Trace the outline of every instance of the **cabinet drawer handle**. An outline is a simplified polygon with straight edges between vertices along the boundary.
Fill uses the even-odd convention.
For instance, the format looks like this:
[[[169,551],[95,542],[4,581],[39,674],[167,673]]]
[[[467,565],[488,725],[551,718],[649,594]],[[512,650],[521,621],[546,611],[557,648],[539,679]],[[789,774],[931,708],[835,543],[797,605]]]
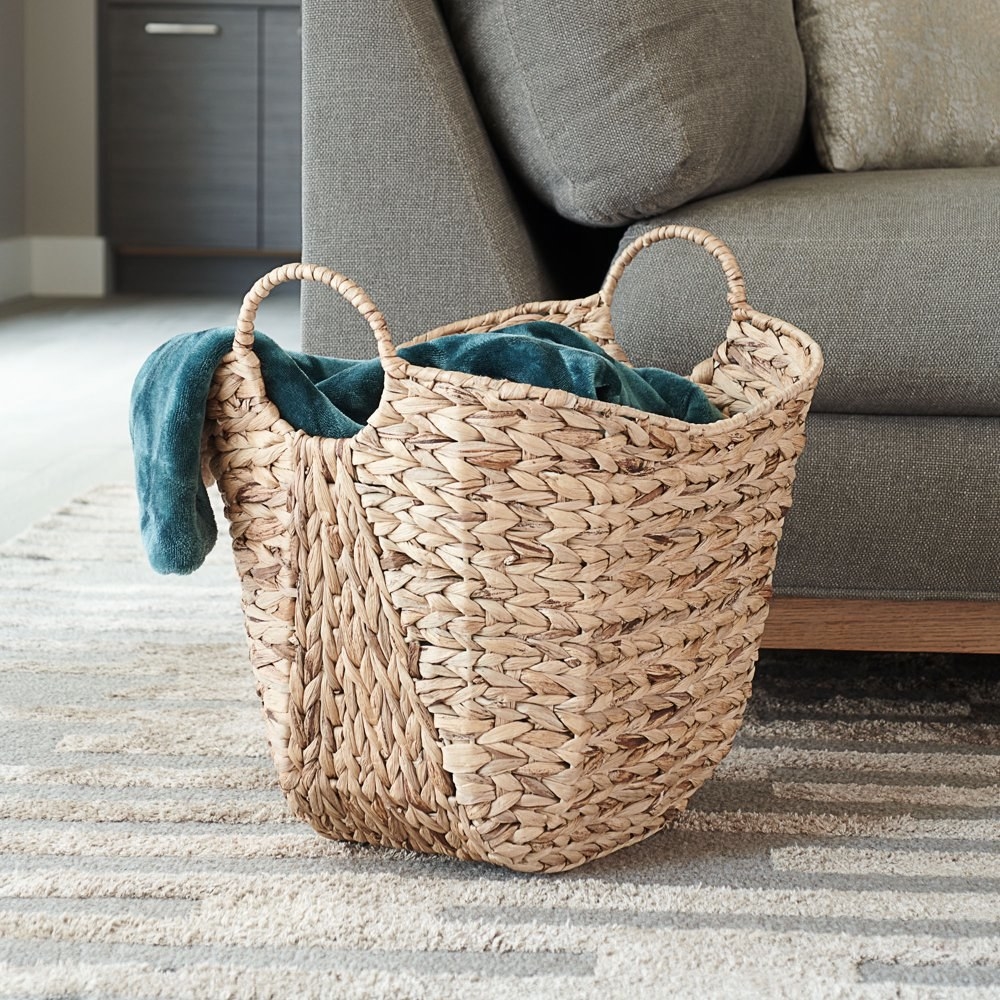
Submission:
[[[151,35],[185,35],[214,36],[221,34],[221,27],[216,24],[194,23],[175,23],[151,22],[145,24],[145,33]]]

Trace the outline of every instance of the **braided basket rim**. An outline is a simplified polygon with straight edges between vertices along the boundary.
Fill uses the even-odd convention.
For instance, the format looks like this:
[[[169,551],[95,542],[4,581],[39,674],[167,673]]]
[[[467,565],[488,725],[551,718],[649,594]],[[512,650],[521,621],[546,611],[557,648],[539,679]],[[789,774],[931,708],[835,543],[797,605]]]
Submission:
[[[427,386],[443,382],[459,388],[472,388],[486,393],[501,385],[512,385],[524,390],[518,398],[532,399],[552,408],[567,406],[598,416],[618,415],[655,426],[699,436],[726,434],[775,410],[798,394],[802,386],[817,380],[823,366],[822,352],[818,344],[798,327],[755,310],[748,309],[748,319],[755,328],[794,337],[810,356],[810,365],[750,408],[709,423],[697,423],[649,412],[625,405],[578,395],[569,391],[426,366],[415,365],[399,357],[386,372],[386,380],[408,378]],[[463,328],[481,321],[488,322],[496,313],[489,313],[436,328],[401,345],[405,347],[443,337],[467,333]],[[527,303],[514,309],[528,313],[566,306],[586,306],[590,297],[573,300],[556,300]],[[688,374],[685,379],[698,385]]]
[[[387,403],[387,389],[390,381],[412,380],[430,388],[442,383],[458,388],[496,397],[500,386],[517,387],[517,398],[532,400],[551,409],[570,408],[598,417],[617,415],[645,425],[702,437],[728,434],[772,412],[796,396],[803,384],[811,384],[818,380],[824,361],[821,348],[808,334],[792,324],[754,309],[747,309],[747,319],[755,328],[794,337],[810,358],[808,367],[747,409],[708,423],[698,423],[576,394],[569,391],[458,371],[414,364],[399,355],[385,366],[382,390],[378,404],[357,432],[340,440],[350,442],[374,428],[374,422]],[[400,345],[404,348],[448,336],[467,334],[467,327],[489,323],[501,313],[493,312],[443,325],[419,335]],[[536,301],[502,310],[503,315],[530,314],[576,307],[600,308],[596,294],[578,299]],[[262,400],[272,403],[286,427],[285,433],[296,433],[266,390],[266,381],[261,370],[260,378],[265,390]],[[260,362],[251,346],[246,353]],[[689,375],[681,376],[698,385]],[[725,346],[726,338],[716,346]]]

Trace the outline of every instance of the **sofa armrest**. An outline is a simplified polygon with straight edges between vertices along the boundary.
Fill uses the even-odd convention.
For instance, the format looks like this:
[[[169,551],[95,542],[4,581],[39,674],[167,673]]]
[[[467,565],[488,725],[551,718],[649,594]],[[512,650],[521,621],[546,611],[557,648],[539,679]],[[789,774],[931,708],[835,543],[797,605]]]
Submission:
[[[397,343],[444,322],[551,295],[551,285],[482,125],[440,15],[431,0],[303,0],[303,259],[335,268],[363,285],[386,316]],[[324,287],[303,287],[303,348],[309,352],[340,356],[370,357],[375,350],[367,331]]]

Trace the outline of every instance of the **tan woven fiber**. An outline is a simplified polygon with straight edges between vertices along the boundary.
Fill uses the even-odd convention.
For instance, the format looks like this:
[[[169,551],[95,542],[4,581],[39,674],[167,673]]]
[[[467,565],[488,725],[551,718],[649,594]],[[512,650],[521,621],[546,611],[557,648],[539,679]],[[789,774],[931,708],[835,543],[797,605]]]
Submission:
[[[600,292],[582,300],[527,304],[439,328],[421,340],[544,319],[573,326],[624,361],[610,324],[610,303],[619,279],[634,255],[657,241],[680,236],[706,248],[723,265],[733,319],[717,352],[692,373],[728,417],[713,424],[695,425],[549,389],[410,365],[397,354],[382,316],[359,286],[325,268],[295,263],[272,271],[247,293],[233,347],[217,371],[210,400],[207,440],[211,467],[225,499],[242,587],[251,655],[279,781],[296,814],[329,837],[435,852],[536,872],[568,869],[645,838],[678,814],[727,753],[742,719],[767,609],[776,549],[804,436],[804,420],[822,365],[820,350],[804,332],[749,307],[739,266],[723,243],[699,229],[666,227],[645,234],[619,256]],[[268,398],[252,343],[257,306],[276,284],[301,278],[327,283],[356,306],[374,331],[386,378],[381,402],[365,427],[351,440],[319,439],[291,429]]]

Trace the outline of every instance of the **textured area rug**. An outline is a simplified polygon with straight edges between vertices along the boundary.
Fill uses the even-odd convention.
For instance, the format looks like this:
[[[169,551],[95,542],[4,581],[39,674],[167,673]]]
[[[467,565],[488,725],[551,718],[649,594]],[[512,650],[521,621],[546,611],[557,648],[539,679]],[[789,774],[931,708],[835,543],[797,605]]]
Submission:
[[[138,543],[134,500],[128,487],[99,489],[0,548],[0,704],[4,743],[0,779],[0,997],[562,998],[761,997],[999,997],[1000,978],[1000,671],[989,657],[763,654],[749,716],[732,753],[676,826],[641,844],[564,875],[528,876],[438,858],[327,842],[289,816],[272,774],[244,646],[237,584],[224,543],[193,578],[158,578],[148,569]]]

